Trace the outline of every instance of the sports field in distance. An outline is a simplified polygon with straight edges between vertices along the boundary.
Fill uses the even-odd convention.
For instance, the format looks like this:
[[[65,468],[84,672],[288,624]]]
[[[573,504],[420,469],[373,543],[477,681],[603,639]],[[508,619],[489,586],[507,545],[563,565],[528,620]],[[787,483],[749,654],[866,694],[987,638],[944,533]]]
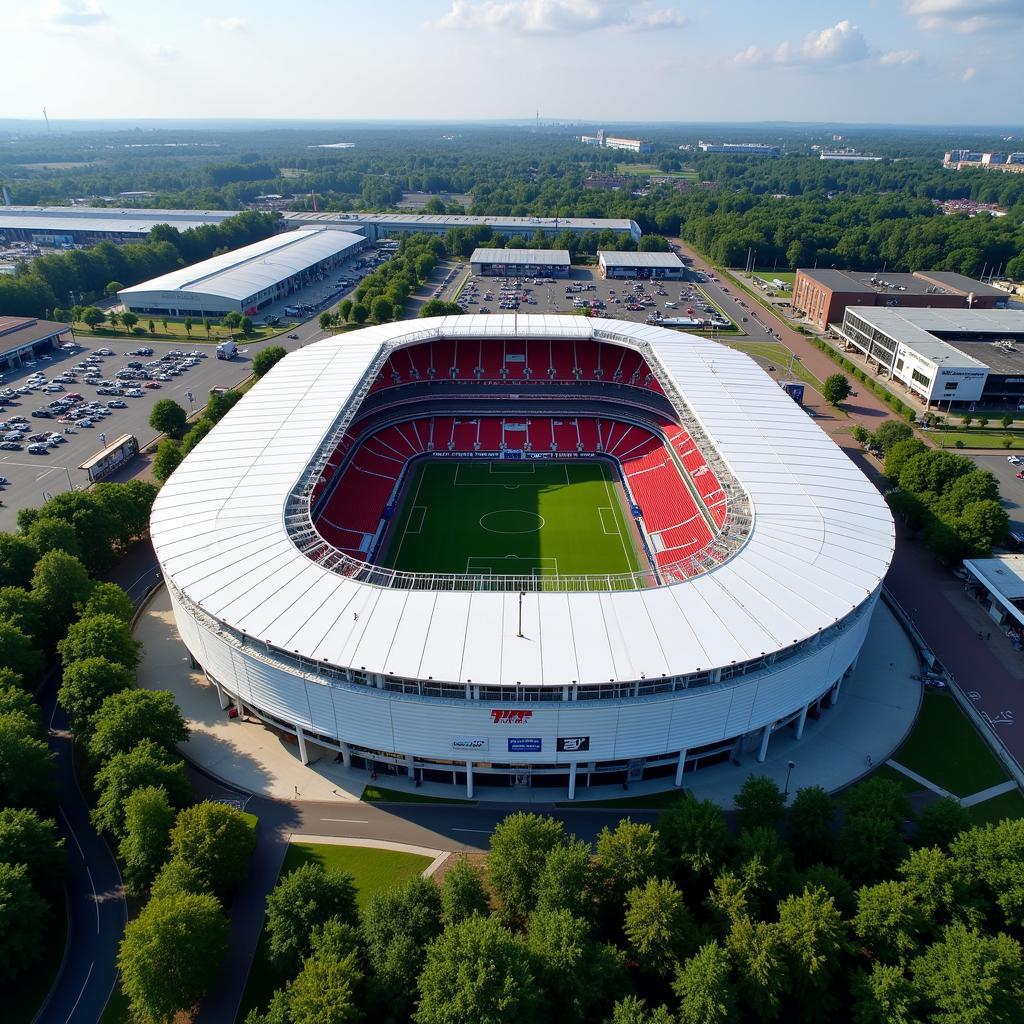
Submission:
[[[612,468],[601,461],[425,460],[413,469],[387,540],[381,564],[405,571],[492,575],[538,575],[611,574],[633,572],[647,564],[639,558]]]

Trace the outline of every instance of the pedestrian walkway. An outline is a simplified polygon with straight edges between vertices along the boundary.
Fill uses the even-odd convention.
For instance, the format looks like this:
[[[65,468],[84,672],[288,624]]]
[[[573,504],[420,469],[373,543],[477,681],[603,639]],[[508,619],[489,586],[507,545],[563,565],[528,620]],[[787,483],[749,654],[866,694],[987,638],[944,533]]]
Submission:
[[[773,735],[765,763],[759,764],[753,751],[732,762],[685,775],[685,788],[698,798],[712,800],[731,809],[736,794],[749,773],[767,776],[791,790],[817,784],[829,791],[840,790],[887,761],[913,726],[921,698],[921,684],[911,679],[919,667],[913,646],[888,608],[879,601],[855,674],[843,683],[836,707],[823,711],[818,721],[808,718],[802,740],[788,727]],[[189,656],[177,634],[166,589],[158,590],[137,623],[136,636],[146,647],[139,675],[141,686],[173,691],[193,734],[181,751],[204,771],[239,789],[282,801],[358,801],[371,779],[365,770],[347,769],[335,761],[335,752],[306,741],[312,762],[302,765],[293,737],[284,737],[255,718],[229,718],[203,674],[191,668]],[[559,789],[486,787],[477,780],[477,797],[483,801],[543,805],[567,800],[566,792]],[[630,784],[628,794],[612,786],[577,789],[577,804],[657,793],[673,788],[671,777]],[[378,780],[378,785],[422,797],[465,799],[464,790],[437,782],[416,786],[404,775],[385,775]]]

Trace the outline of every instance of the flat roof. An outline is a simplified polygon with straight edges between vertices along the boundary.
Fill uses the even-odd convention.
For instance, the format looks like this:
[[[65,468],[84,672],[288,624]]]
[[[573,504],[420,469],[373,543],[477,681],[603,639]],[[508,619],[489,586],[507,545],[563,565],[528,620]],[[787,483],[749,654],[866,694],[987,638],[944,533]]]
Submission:
[[[19,348],[70,330],[70,324],[32,318],[10,317],[0,317],[0,350],[5,352],[15,348]]]
[[[997,343],[1018,335],[1024,341],[1024,310],[996,309],[924,309],[881,307],[848,307],[846,315],[860,319],[907,346],[938,365],[963,365],[985,367],[996,373],[1024,371],[1024,343],[1019,348]],[[952,337],[938,337],[939,334],[983,335],[983,339],[974,341]]]
[[[552,265],[567,266],[571,264],[571,258],[568,250],[562,249],[487,248],[476,248],[470,259],[470,263],[486,263],[536,265]]]
[[[919,271],[912,273],[899,273],[799,268],[798,273],[834,291],[871,294],[915,294],[919,295],[940,294],[995,296],[1005,297],[1005,293],[984,283],[956,273],[936,271]]]
[[[640,234],[638,224],[629,219],[570,217],[539,217],[437,214],[284,212],[283,217],[288,225],[295,226],[323,224],[342,225],[346,223],[404,227],[454,227],[487,226],[500,230],[504,227],[518,231],[527,228],[586,230],[602,231],[607,230]]]
[[[151,517],[151,538],[167,582],[211,617],[250,638],[319,662],[405,677],[512,685],[558,685],[683,674],[744,662],[814,637],[876,596],[894,549],[894,521],[881,495],[833,440],[746,355],[707,340],[650,325],[558,315],[466,315],[391,323],[316,342],[289,354],[250,390],[185,459],[159,492]],[[380,587],[332,571],[301,553],[287,527],[285,505],[312,462],[331,441],[338,420],[357,404],[381,362],[392,350],[436,338],[525,339],[593,339],[638,350],[666,382],[671,399],[697,419],[749,499],[753,518],[750,534],[736,553],[714,569],[689,579],[635,592],[531,591],[521,598],[523,631],[540,642],[517,639],[518,592],[415,590]]]
[[[1007,554],[985,559],[972,559],[964,560],[964,566],[999,602],[1018,622],[1024,624],[1024,615],[1020,606],[1024,603],[1024,554]]]
[[[242,301],[284,280],[318,262],[367,241],[360,235],[323,229],[310,229],[282,233],[119,291],[119,298],[129,298],[155,292],[179,292],[198,295],[209,295]]]
[[[54,233],[65,231],[85,231],[113,234],[148,234],[156,224],[166,223],[182,230],[220,223],[236,214],[240,211],[182,210],[168,210],[85,207],[50,207],[0,206],[0,233],[6,229],[31,230]]]
[[[683,263],[675,253],[665,252],[637,252],[610,250],[599,250],[598,254],[600,262],[607,266],[644,267],[657,268],[672,268],[683,269]]]

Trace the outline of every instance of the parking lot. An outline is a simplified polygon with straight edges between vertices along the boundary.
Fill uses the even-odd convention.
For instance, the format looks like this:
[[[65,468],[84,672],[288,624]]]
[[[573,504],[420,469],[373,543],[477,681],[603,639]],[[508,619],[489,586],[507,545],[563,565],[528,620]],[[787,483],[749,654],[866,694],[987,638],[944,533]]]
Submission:
[[[39,387],[3,400],[0,420],[9,427],[0,434],[22,433],[21,450],[0,450],[0,474],[8,479],[0,488],[0,530],[15,530],[17,509],[40,504],[53,494],[88,485],[88,475],[78,467],[104,447],[102,434],[108,444],[124,434],[134,434],[143,447],[158,434],[148,423],[155,401],[170,397],[187,409],[201,410],[214,387],[230,388],[250,376],[252,355],[267,344],[281,344],[290,349],[321,336],[315,323],[296,328],[297,341],[280,337],[240,347],[234,360],[217,360],[214,345],[157,341],[78,337],[79,347],[72,353],[57,351],[15,371],[3,372],[0,391],[23,389],[32,374],[42,374],[48,383],[92,357],[100,374],[90,383],[85,381],[85,369],[78,372],[74,383],[63,383],[63,392],[48,392]],[[202,351],[208,355],[165,381],[124,380],[126,393],[133,384],[140,395],[99,394],[99,381],[114,382],[117,371],[130,362],[148,363],[173,351]],[[93,426],[87,427],[61,421],[61,412],[45,418],[31,414],[73,394],[81,394],[81,403],[101,402],[108,414],[96,417],[80,415],[74,419],[90,418]],[[65,440],[39,454],[29,453],[29,435],[59,432]],[[139,344],[154,350],[151,356],[132,356],[125,354]],[[12,421],[16,417],[23,417],[28,426],[19,431]],[[103,357],[96,354],[98,349],[108,349],[115,354]],[[125,408],[107,408],[107,402],[123,403]],[[147,383],[158,383],[159,387],[143,387]],[[173,365],[182,365],[182,359],[176,358]],[[75,433],[63,433],[67,427]]]
[[[596,268],[573,267],[569,278],[510,278],[470,275],[458,301],[467,312],[500,314],[515,311],[526,313],[578,313],[589,312],[593,315],[646,323],[653,317],[671,321],[677,318],[705,322],[706,328],[687,325],[683,329],[694,330],[716,328],[729,330],[733,325],[703,292],[695,274],[688,274],[688,280],[672,281],[602,279]]]

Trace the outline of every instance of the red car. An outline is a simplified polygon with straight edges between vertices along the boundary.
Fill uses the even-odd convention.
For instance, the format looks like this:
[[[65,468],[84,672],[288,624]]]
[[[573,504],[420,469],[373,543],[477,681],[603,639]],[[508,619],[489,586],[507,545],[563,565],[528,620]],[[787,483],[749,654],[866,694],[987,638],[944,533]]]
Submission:
[[[159,389],[163,386],[161,384],[155,381],[148,381],[144,383],[143,387],[149,389]]]

